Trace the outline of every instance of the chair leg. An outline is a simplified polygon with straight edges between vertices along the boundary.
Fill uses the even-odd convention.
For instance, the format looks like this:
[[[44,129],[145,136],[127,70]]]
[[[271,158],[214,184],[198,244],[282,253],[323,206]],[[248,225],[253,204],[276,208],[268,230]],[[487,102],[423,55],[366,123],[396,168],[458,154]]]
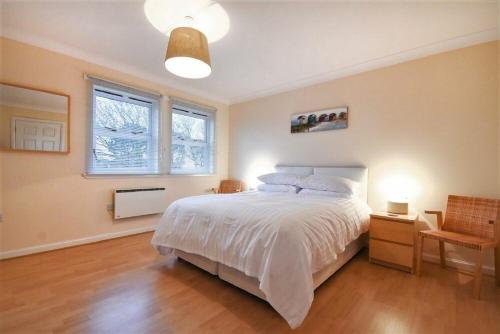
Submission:
[[[446,268],[445,251],[445,246],[443,241],[439,241],[439,248],[440,260],[440,264],[442,268]]]
[[[495,259],[495,271],[496,283],[499,287],[500,285],[500,246],[499,246],[494,249]]]
[[[424,237],[419,235],[418,238],[417,248],[416,275],[419,276],[421,275],[421,270],[423,253]]]
[[[482,266],[484,254],[484,250],[482,248],[478,253],[478,255],[475,272],[474,283],[474,289],[473,294],[476,299],[480,299],[481,280],[482,274]]]

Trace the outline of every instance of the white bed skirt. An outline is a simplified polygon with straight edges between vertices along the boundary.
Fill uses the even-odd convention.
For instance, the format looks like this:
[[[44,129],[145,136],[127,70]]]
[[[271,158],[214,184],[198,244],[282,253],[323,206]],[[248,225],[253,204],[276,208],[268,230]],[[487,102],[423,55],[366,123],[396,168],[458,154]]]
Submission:
[[[235,286],[240,288],[266,301],[266,296],[259,288],[259,282],[257,278],[248,276],[241,271],[211,260],[199,255],[189,253],[179,250],[175,250],[175,255],[184,260],[214,275],[218,275],[220,279],[228,282]],[[333,262],[313,275],[314,288],[316,289],[367,245],[367,237],[368,233],[364,233],[357,239],[353,241],[346,246],[345,251],[338,255],[337,260]],[[160,245],[159,252],[162,254],[166,253]]]

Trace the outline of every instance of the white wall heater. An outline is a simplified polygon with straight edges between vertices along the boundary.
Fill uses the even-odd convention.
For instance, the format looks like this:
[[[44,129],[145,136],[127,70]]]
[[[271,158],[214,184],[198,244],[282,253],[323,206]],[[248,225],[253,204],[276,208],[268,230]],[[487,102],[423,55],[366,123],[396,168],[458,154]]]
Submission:
[[[166,209],[166,193],[165,188],[139,188],[137,189],[117,189],[114,193],[114,218],[119,219],[138,216],[161,213]]]

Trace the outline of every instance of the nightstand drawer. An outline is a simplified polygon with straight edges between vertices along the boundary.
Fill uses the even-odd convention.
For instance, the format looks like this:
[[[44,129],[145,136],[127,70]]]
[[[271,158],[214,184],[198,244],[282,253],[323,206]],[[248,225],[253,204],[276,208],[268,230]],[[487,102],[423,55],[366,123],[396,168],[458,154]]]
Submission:
[[[397,242],[409,245],[414,245],[414,225],[412,224],[397,222],[386,220],[372,218],[370,222],[370,237],[373,238]]]
[[[407,267],[409,268],[413,268],[414,254],[414,250],[412,246],[407,246],[384,241],[371,239],[369,248],[370,258],[371,258],[389,263]]]

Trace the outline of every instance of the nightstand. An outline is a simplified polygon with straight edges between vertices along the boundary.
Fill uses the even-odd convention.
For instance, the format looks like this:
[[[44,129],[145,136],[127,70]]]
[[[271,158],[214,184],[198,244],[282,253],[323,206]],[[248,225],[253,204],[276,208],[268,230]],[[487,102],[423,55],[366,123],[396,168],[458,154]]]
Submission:
[[[384,212],[378,212],[370,215],[370,227],[369,254],[370,262],[388,266],[394,268],[407,271],[413,274],[415,266],[415,249],[416,224],[418,215],[414,214],[406,215],[394,215]]]

